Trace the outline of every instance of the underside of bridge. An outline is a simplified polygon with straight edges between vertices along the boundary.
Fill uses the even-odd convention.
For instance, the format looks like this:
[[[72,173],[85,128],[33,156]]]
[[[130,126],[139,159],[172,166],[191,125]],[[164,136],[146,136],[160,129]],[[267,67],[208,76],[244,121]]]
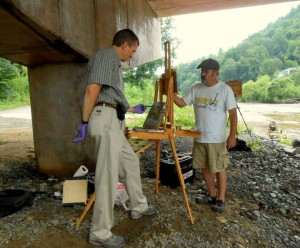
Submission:
[[[236,8],[255,6],[283,2],[288,2],[283,0],[147,0],[147,2],[151,7],[155,13],[157,17],[166,17],[185,14],[199,13],[202,12],[222,10]]]
[[[84,89],[84,72],[87,61],[96,50],[110,46],[112,38],[116,31],[125,28],[129,28],[136,32],[140,39],[140,48],[130,65],[135,66],[155,60],[162,56],[161,50],[159,18],[177,15],[274,3],[287,2],[283,0],[163,0],[121,0],[115,1],[105,0],[0,0],[0,56],[28,67],[35,152],[38,167],[41,172],[54,175],[60,177],[70,175],[82,164],[92,169],[94,165],[93,156],[93,147],[89,139],[83,144],[73,144],[72,140],[75,134],[76,125],[81,119],[80,95]]]

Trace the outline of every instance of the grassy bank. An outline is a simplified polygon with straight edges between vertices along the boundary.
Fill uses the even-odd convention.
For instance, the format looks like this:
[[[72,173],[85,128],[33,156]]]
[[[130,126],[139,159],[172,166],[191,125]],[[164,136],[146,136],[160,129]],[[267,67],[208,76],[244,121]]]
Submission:
[[[27,75],[23,77],[19,77],[6,81],[4,81],[0,82],[0,111],[3,110],[12,109],[17,107],[30,105],[29,86],[28,79]]]
[[[25,101],[27,102],[4,102],[6,103],[0,102],[0,111],[11,109],[13,109],[19,107],[26,106],[30,105],[30,101]]]

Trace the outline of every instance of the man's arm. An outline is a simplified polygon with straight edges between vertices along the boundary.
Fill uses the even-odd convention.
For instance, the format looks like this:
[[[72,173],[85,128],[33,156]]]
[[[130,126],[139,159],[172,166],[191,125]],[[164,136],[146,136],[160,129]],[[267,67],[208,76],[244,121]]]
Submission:
[[[180,98],[175,92],[174,95],[174,100],[175,104],[179,107],[183,107],[187,105],[185,101],[184,102],[183,98]]]
[[[101,89],[102,85],[97,83],[93,83],[88,85],[85,92],[83,105],[82,116],[82,121],[87,122],[88,122],[89,119],[95,105]]]
[[[230,131],[229,135],[227,139],[227,148],[229,149],[236,146],[236,142],[237,124],[237,112],[236,108],[235,108],[228,111],[229,115],[230,123]]]
[[[134,108],[133,107],[129,107],[127,110],[127,112],[131,112],[134,113]]]

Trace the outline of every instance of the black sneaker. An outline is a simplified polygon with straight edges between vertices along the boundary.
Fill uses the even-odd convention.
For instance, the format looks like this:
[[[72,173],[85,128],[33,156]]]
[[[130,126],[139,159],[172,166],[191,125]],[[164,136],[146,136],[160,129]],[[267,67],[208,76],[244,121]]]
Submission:
[[[216,200],[216,203],[212,206],[212,210],[215,212],[222,213],[224,211],[225,207],[225,202],[221,200]]]
[[[217,197],[207,196],[200,196],[202,197],[197,197],[196,200],[197,203],[204,204],[216,204],[217,200]]]

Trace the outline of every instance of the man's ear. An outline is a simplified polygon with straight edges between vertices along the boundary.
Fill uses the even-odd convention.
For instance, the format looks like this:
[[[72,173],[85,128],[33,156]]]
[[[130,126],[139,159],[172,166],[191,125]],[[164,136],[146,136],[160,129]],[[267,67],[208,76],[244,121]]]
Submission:
[[[129,45],[128,42],[124,42],[122,45],[122,49],[125,50],[125,48]]]

